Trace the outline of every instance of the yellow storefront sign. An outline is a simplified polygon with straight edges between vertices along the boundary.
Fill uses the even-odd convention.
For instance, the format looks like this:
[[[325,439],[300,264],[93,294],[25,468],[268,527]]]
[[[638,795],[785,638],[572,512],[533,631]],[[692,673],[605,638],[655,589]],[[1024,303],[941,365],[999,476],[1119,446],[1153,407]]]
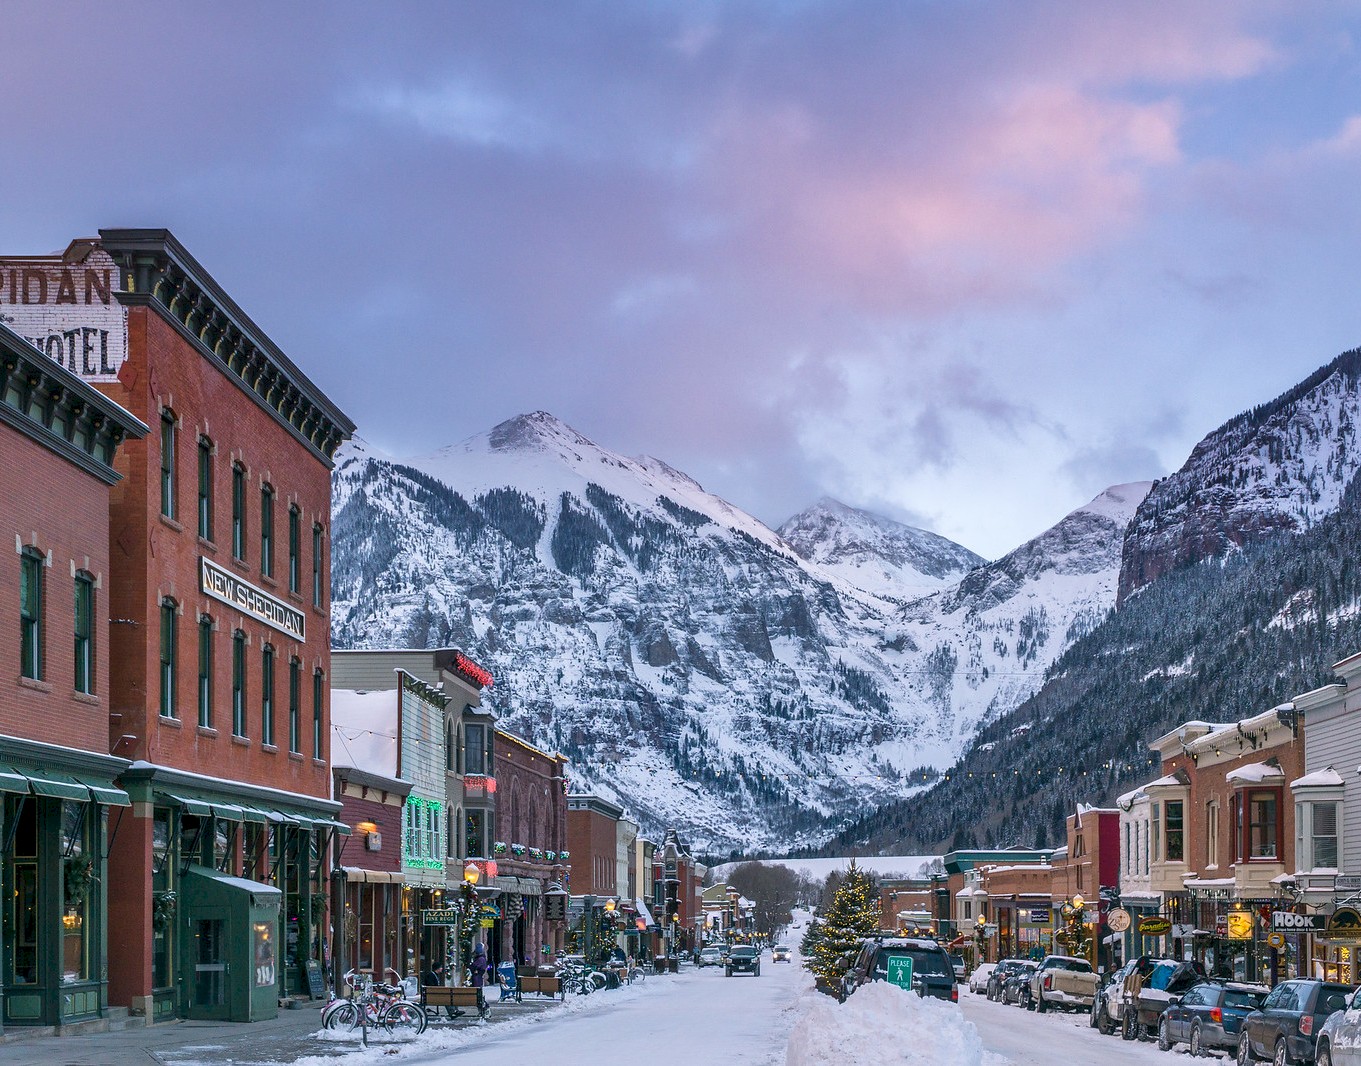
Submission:
[[[1254,925],[1254,917],[1250,911],[1230,911],[1227,915],[1226,924],[1228,939],[1233,940],[1252,940]]]

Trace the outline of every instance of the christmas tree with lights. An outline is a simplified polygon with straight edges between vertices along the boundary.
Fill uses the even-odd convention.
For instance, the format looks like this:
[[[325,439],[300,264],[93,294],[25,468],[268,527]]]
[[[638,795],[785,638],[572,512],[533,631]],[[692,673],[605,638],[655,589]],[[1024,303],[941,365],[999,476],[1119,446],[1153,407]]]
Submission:
[[[849,955],[853,961],[865,939],[879,930],[881,909],[876,883],[852,861],[844,880],[838,888],[824,917],[818,926],[818,932],[810,953],[806,954],[804,964],[822,983],[838,988],[846,968],[840,964],[841,957]]]

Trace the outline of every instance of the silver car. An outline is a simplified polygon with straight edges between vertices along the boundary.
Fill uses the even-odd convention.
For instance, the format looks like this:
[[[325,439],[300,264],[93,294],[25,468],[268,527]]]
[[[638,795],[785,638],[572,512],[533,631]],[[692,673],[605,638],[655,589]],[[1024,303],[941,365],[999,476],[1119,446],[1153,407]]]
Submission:
[[[1317,1035],[1315,1066],[1361,1066],[1361,989],[1351,995],[1344,1009],[1336,1011],[1327,1018]]]

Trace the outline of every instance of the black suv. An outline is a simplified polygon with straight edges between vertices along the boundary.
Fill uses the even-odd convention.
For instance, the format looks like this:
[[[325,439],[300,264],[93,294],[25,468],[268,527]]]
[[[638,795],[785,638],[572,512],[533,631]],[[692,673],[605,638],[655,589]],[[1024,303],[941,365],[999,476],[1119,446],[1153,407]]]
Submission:
[[[755,947],[740,945],[731,949],[725,964],[725,975],[730,977],[735,973],[747,972],[760,977],[760,953]]]
[[[1329,1015],[1346,1007],[1346,1002],[1355,986],[1310,979],[1296,979],[1283,982],[1272,989],[1259,1010],[1248,1013],[1242,1023],[1237,1049],[1237,1063],[1243,1066],[1259,1058],[1270,1058],[1276,1063],[1314,1063],[1317,1034]]]
[[[873,980],[892,980],[896,983],[910,982],[911,989],[924,996],[930,996],[952,1002],[958,1002],[958,989],[951,959],[943,947],[934,940],[914,938],[887,937],[865,939],[860,952],[843,979],[843,995],[849,995],[862,985]]]

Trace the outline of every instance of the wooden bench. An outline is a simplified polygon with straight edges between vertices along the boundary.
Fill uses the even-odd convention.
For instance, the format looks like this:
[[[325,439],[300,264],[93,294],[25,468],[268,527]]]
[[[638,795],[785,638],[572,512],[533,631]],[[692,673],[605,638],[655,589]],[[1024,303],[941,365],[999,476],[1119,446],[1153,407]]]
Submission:
[[[443,1008],[446,1017],[451,1019],[466,1014],[465,1008],[472,1008],[483,1020],[490,1017],[490,1007],[485,997],[483,987],[428,985],[421,988],[421,1004],[428,1018],[436,1021],[439,1017],[439,1011]]]
[[[566,998],[561,979],[555,976],[526,975],[516,975],[519,995],[530,992],[543,996]]]

